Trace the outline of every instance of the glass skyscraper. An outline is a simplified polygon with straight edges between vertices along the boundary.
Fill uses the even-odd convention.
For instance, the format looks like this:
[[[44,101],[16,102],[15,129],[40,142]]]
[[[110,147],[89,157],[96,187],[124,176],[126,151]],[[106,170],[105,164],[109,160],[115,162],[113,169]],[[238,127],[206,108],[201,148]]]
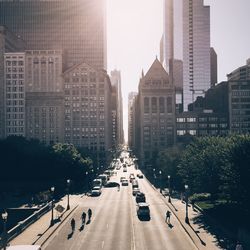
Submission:
[[[98,69],[106,69],[106,0],[24,0],[20,1],[0,0],[0,25],[5,25],[13,32],[22,38],[27,44],[27,49],[32,50],[63,50],[65,61],[65,69],[79,63],[85,62]]]

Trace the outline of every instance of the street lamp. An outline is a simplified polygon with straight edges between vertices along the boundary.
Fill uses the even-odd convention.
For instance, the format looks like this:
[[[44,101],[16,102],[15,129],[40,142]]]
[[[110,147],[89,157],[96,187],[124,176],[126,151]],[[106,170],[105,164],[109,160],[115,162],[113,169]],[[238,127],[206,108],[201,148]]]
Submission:
[[[52,210],[51,215],[51,219],[50,226],[53,226],[54,224],[54,216],[53,212],[54,202],[54,195],[55,187],[51,187],[52,198],[51,203],[51,212]]]
[[[168,175],[168,185],[169,193],[168,191],[169,195],[168,202],[171,203],[171,195],[170,182],[171,177],[172,176]]]
[[[160,169],[159,173],[160,177],[160,194],[162,191],[162,175],[161,177],[162,171]]]
[[[6,211],[3,213],[2,212],[2,217],[4,225],[3,231],[4,239],[4,250],[6,250],[8,240],[7,237],[7,231],[6,227],[8,214]]]
[[[67,179],[67,210],[71,209],[70,208],[69,201],[69,196],[70,182],[71,182],[70,179]]]
[[[153,168],[153,175],[155,179],[155,168]]]
[[[189,224],[188,211],[188,187],[189,189],[188,185],[185,185],[185,193],[186,207],[186,214],[185,221],[188,225]]]

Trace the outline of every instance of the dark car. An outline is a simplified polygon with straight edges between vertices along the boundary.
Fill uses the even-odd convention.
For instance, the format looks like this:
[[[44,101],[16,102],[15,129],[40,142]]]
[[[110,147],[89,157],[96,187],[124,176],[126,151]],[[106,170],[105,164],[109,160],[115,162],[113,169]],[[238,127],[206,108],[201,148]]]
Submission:
[[[120,184],[116,182],[107,182],[105,186],[107,188],[117,187],[121,185]]]
[[[137,203],[146,202],[145,194],[141,192],[140,192],[136,194],[136,201]]]
[[[143,218],[150,219],[150,212],[149,205],[147,203],[141,202],[143,203],[138,203],[137,206],[137,214],[139,218]]]

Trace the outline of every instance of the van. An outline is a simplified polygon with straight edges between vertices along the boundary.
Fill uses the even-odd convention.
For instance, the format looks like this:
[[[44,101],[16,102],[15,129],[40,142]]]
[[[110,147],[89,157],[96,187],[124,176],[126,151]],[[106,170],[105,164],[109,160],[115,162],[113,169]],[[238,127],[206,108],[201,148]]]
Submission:
[[[39,245],[15,245],[7,247],[7,250],[41,250],[41,246]]]

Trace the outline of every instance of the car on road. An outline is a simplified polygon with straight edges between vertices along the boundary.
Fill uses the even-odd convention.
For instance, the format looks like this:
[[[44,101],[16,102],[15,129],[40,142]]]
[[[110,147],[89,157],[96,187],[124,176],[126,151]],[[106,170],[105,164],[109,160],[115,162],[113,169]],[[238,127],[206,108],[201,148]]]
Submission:
[[[137,176],[139,178],[143,178],[143,174],[142,173],[138,173]]]
[[[127,168],[123,168],[123,172],[127,172]]]
[[[125,179],[127,178],[123,176],[121,177],[120,178],[120,182],[121,182]]]
[[[128,186],[129,183],[127,179],[123,179],[122,182],[122,186]]]
[[[7,247],[7,250],[41,250],[41,246],[39,245],[15,245]]]
[[[101,195],[101,191],[102,193],[101,188],[100,186],[96,186],[92,188],[91,192],[91,196],[97,196]]]
[[[137,180],[133,180],[132,183],[132,188],[139,188],[139,185]]]
[[[108,188],[111,187],[109,188],[116,187],[120,186],[120,184],[116,182],[110,182],[112,181],[108,182],[105,184],[106,189],[107,188]]]
[[[134,173],[131,173],[129,176],[130,183],[132,183],[133,180],[135,180],[135,176]]]
[[[145,194],[141,192],[138,192],[136,195],[136,201],[137,203],[146,202]]]
[[[139,188],[138,188],[133,188],[132,193],[134,196],[141,191],[140,190]]]
[[[137,213],[138,217],[150,218],[150,213],[149,204],[148,204],[144,202],[140,202],[142,203],[138,203],[137,206]]]

